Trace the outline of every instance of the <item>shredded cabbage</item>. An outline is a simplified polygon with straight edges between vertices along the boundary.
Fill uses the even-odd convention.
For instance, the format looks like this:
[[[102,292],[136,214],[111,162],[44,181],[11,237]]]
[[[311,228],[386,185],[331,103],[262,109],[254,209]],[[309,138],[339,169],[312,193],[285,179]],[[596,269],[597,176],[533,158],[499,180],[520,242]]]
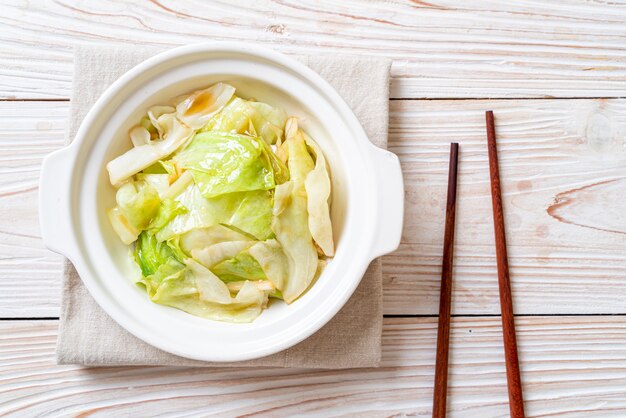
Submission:
[[[330,175],[322,149],[299,127],[296,118],[288,118],[284,110],[264,103],[235,96],[235,88],[225,83],[217,84],[174,99],[171,106],[152,106],[129,132],[130,150],[107,164],[111,184],[116,188],[116,205],[107,212],[113,229],[124,243],[132,246],[139,277],[136,282],[144,287],[151,301],[209,319],[233,322],[250,322],[260,315],[271,297],[293,303],[317,280],[323,267],[335,253],[329,207],[331,195]]]

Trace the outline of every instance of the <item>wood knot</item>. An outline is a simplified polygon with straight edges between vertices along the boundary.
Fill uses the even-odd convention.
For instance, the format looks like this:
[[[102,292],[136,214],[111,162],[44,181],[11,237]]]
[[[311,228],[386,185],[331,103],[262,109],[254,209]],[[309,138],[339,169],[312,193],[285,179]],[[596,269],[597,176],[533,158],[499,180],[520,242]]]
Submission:
[[[283,34],[286,28],[285,25],[281,24],[274,24],[266,27],[266,31],[271,32],[278,34]]]

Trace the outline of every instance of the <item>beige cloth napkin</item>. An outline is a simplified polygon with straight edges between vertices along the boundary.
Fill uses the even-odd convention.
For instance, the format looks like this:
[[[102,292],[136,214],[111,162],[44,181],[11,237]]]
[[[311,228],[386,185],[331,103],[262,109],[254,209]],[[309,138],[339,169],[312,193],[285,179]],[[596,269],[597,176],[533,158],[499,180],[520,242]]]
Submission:
[[[63,272],[62,303],[56,361],[60,364],[79,364],[95,366],[134,365],[219,366],[243,367],[260,366],[318,368],[328,369],[379,366],[381,354],[382,311],[382,277],[380,260],[374,260],[354,295],[338,314],[318,332],[296,346],[270,356],[249,361],[228,363],[209,363],[182,358],[160,350],[131,335],[108,316],[91,297],[71,263],[67,261]],[[322,76],[340,93],[356,114],[371,140],[379,147],[387,147],[389,80],[390,61],[385,59],[351,58],[325,56],[303,56],[298,58]],[[159,51],[136,47],[105,48],[101,47],[80,47],[75,50],[74,75],[68,138],[73,139],[82,120],[91,106],[106,88],[122,74],[143,60]]]

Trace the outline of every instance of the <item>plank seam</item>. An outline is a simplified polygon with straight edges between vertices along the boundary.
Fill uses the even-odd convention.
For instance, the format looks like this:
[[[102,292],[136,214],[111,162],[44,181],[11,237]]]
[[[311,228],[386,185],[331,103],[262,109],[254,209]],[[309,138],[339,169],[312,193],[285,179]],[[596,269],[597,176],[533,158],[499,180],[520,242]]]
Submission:
[[[570,96],[566,97],[554,96],[536,96],[534,97],[458,97],[412,97],[403,98],[393,97],[388,100],[393,101],[520,101],[543,100],[618,100],[626,98],[626,96]]]
[[[449,97],[392,97],[388,99],[391,101],[471,101],[520,101],[543,100],[619,100],[626,99],[626,96],[570,96],[566,97],[554,96],[537,96],[533,97]],[[0,102],[70,102],[70,98],[18,98],[14,97],[8,98],[0,98]]]
[[[539,313],[537,314],[517,314],[513,316],[520,318],[531,317],[626,317],[626,313],[559,313],[543,314]],[[35,321],[58,320],[61,318],[57,317],[0,317],[0,321]],[[387,314],[382,316],[385,318],[438,318],[438,314]],[[451,318],[497,318],[501,316],[500,314],[452,314]]]

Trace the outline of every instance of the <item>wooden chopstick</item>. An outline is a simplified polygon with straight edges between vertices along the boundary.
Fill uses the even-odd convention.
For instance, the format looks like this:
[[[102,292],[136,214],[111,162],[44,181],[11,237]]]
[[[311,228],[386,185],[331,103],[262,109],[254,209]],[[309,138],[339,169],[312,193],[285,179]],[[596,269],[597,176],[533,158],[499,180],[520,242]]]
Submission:
[[[492,202],[495,236],[498,276],[503,334],[509,399],[510,417],[515,418],[521,418],[525,416],[517,347],[510,282],[503,211],[495,130],[493,111],[486,111],[486,119],[490,175],[491,181]]]
[[[446,414],[449,347],[449,339],[451,304],[453,260],[456,202],[457,177],[458,161],[458,143],[451,143],[450,150],[447,197],[442,268],[439,311],[435,377],[432,418],[444,418]]]

